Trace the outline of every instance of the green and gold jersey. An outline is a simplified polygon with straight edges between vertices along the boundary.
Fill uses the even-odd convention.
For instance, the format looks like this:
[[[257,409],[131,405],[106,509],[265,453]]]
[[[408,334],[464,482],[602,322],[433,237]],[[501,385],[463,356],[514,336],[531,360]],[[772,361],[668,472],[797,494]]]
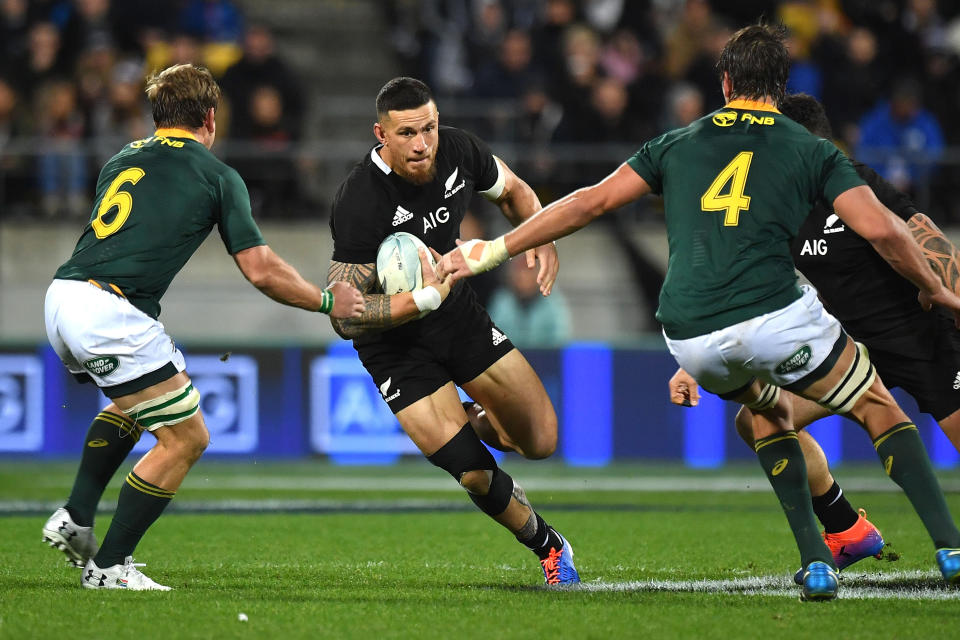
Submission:
[[[845,155],[830,142],[815,136],[767,104],[736,99],[712,114],[646,143],[628,162],[656,193],[663,194],[670,252],[666,279],[660,295],[657,317],[669,338],[684,339],[705,334],[787,306],[801,296],[791,256],[791,240],[820,197],[831,203],[846,190],[864,184]]]
[[[180,129],[160,129],[150,138],[132,142],[105,164],[99,175],[91,220],[84,229],[71,258],[56,271],[55,279],[92,280],[115,286],[139,309],[155,319],[159,316],[161,298],[175,276],[216,225],[230,255],[265,242],[252,216],[248,192],[238,173],[218,159],[188,132]]]

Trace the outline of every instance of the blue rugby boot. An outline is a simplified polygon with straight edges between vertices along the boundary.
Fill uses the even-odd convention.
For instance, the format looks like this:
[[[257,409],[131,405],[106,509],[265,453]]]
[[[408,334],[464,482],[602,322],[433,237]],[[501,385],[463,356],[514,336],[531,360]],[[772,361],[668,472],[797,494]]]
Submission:
[[[875,525],[866,518],[866,512],[862,509],[858,509],[859,516],[855,524],[845,531],[836,533],[822,533],[824,540],[831,552],[838,571],[842,571],[851,565],[869,557],[880,559],[884,557],[883,551],[885,542],[880,532]],[[794,583],[802,585],[804,570],[800,568],[794,576]],[[891,554],[890,560],[897,559]]]
[[[960,585],[960,548],[943,548],[936,551],[936,560],[945,581],[949,584]]]
[[[802,579],[802,589],[800,599],[804,601],[824,601],[834,599],[837,594],[839,583],[837,572],[831,567],[822,561],[813,561],[805,568]]]
[[[556,586],[571,585],[580,583],[580,578],[573,561],[574,552],[571,545],[558,531],[557,533],[563,544],[559,550],[554,547],[550,549],[548,556],[540,561],[544,574],[545,581],[548,586]]]

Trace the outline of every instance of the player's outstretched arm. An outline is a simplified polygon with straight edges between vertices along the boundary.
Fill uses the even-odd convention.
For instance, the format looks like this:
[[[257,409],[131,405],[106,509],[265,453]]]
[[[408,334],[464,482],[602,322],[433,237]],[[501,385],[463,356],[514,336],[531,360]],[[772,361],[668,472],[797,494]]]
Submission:
[[[921,213],[916,213],[907,220],[907,225],[928,263],[934,272],[948,289],[960,296],[960,252],[929,217]]]
[[[944,285],[931,268],[906,224],[880,203],[873,191],[864,184],[842,192],[834,201],[834,209],[841,219],[863,238],[870,242],[874,248],[896,271],[909,280],[920,290],[919,299],[921,305],[927,310],[934,304],[950,309],[953,313],[956,321],[960,327],[960,297]]]
[[[278,302],[310,311],[319,311],[343,318],[359,317],[364,309],[364,301],[359,291],[355,287],[339,281],[327,289],[323,289],[307,281],[289,264],[281,258],[266,245],[260,245],[240,251],[233,256],[237,265],[248,281],[270,298]]]
[[[456,279],[488,271],[515,255],[573,233],[607,211],[615,209],[650,193],[650,187],[629,165],[624,164],[598,184],[578,190],[545,207],[518,227],[493,241],[472,240],[462,244],[444,256],[438,266],[438,274],[442,276],[451,275]]]
[[[504,189],[494,201],[513,226],[517,227],[541,209],[540,201],[534,190],[508,167],[500,158],[496,159],[504,175]],[[549,295],[556,280],[559,269],[559,259],[555,243],[547,243],[525,252],[525,257],[528,268],[534,268],[538,261],[540,266],[537,281],[542,295]]]
[[[343,319],[331,318],[332,327],[342,338],[351,339],[367,334],[377,333],[399,326],[418,317],[423,313],[437,308],[450,292],[451,279],[439,280],[422,249],[420,255],[424,286],[419,292],[406,292],[394,295],[386,295],[379,292],[375,263],[359,264],[331,261],[328,271],[328,282],[344,281],[356,287],[362,294],[365,305],[363,313],[358,316]]]

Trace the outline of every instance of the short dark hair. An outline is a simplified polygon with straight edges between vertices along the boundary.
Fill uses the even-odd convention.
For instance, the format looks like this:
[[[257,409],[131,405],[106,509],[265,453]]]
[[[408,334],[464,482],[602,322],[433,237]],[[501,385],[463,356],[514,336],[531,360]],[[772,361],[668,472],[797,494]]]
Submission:
[[[729,75],[733,86],[733,97],[748,99],[760,99],[766,96],[771,97],[777,105],[783,100],[789,71],[789,55],[785,44],[786,29],[782,24],[774,25],[759,23],[741,29],[730,37],[723,49],[716,67],[721,82],[725,71]]]
[[[430,88],[423,82],[411,77],[397,77],[386,83],[379,92],[376,99],[376,106],[378,118],[383,119],[392,110],[406,110],[418,108],[428,103],[434,99]]]
[[[152,116],[157,127],[185,127],[196,130],[202,126],[209,108],[217,108],[221,95],[221,91],[211,73],[206,68],[190,64],[180,64],[169,67],[150,77],[147,82],[146,93],[152,104]]]
[[[781,102],[779,108],[782,113],[804,127],[813,134],[819,137],[829,139],[833,138],[832,128],[823,106],[815,97],[804,93],[787,95]]]

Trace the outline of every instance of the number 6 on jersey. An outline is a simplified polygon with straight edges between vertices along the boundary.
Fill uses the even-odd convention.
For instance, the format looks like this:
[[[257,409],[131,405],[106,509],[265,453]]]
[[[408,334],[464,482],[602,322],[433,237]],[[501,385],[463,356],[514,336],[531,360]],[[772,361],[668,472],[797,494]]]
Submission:
[[[145,175],[144,171],[137,167],[132,167],[121,172],[114,180],[103,196],[96,215],[91,225],[98,239],[103,239],[114,233],[121,228],[129,216],[132,206],[132,197],[129,192],[119,190],[120,186],[128,182],[134,185]],[[116,205],[117,211],[112,222],[104,222],[104,218]]]
[[[701,197],[701,209],[706,212],[717,211],[725,211],[724,226],[737,226],[739,222],[739,215],[741,211],[749,209],[751,198],[743,193],[752,160],[753,152],[743,151],[738,154],[717,176]],[[725,194],[721,193],[729,181],[729,191]]]

